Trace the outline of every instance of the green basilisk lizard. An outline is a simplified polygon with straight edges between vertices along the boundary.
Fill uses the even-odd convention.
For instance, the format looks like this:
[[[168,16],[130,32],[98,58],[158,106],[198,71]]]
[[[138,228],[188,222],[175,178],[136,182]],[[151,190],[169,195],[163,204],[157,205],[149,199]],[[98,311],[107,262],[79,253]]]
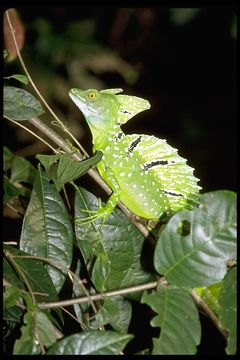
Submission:
[[[167,144],[166,140],[151,136],[139,134],[125,135],[121,129],[121,125],[125,123],[136,114],[150,108],[149,102],[139,97],[124,95],[118,95],[123,89],[108,89],[99,91],[94,89],[84,91],[75,88],[70,90],[69,95],[74,102],[84,115],[92,133],[93,141],[93,151],[101,150],[103,154],[101,161],[96,165],[100,174],[113,192],[104,207],[100,205],[97,211],[89,211],[89,217],[78,220],[87,223],[101,218],[106,219],[112,212],[119,200],[130,210],[137,215],[147,219],[158,220],[164,215],[170,215],[181,209],[190,209],[199,204],[199,192],[201,188],[198,184],[198,179],[193,174],[194,169],[186,164],[186,160],[178,155],[177,149]]]

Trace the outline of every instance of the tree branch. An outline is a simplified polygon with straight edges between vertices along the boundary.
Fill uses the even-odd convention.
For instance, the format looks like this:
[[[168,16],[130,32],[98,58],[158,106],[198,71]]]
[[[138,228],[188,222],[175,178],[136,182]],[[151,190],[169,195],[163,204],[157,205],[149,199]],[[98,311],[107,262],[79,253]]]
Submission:
[[[157,281],[149,283],[148,283],[126,288],[106,292],[98,294],[91,295],[88,297],[83,297],[72,299],[61,301],[52,302],[44,303],[39,303],[38,306],[41,309],[47,309],[73,305],[75,304],[79,304],[89,302],[89,298],[93,301],[101,300],[105,298],[120,295],[124,295],[135,292],[143,291],[148,289],[152,289],[156,287],[158,283]]]

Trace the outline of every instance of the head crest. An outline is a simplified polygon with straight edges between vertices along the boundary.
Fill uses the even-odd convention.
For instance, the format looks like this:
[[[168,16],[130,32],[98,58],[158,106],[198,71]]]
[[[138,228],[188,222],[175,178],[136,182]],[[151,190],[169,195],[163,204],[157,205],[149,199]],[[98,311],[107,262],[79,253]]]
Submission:
[[[123,124],[125,123],[131,118],[140,112],[141,112],[150,108],[150,103],[146,100],[135,96],[121,95],[117,95],[117,100],[119,104],[119,116],[118,120],[119,124]]]
[[[114,95],[119,93],[123,91],[123,89],[119,88],[115,88],[113,89],[109,89],[101,90],[100,93],[110,94]]]

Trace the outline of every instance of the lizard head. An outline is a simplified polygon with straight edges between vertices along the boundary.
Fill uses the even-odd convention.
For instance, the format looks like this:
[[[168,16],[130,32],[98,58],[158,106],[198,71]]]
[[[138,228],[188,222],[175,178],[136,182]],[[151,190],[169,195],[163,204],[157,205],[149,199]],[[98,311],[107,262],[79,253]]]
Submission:
[[[136,114],[151,107],[148,101],[138,97],[125,95],[115,95],[122,91],[122,89],[107,89],[99,91],[94,89],[82,90],[74,88],[69,91],[69,96],[85,116],[87,122],[95,139],[98,137],[100,132],[108,132],[114,128],[117,133],[117,125],[120,126],[125,123]]]
[[[116,119],[118,105],[115,94],[107,94],[100,91],[94,89],[82,90],[76,88],[70,89],[69,95],[70,97],[84,115],[92,131],[93,127],[103,131],[109,128],[114,119]]]

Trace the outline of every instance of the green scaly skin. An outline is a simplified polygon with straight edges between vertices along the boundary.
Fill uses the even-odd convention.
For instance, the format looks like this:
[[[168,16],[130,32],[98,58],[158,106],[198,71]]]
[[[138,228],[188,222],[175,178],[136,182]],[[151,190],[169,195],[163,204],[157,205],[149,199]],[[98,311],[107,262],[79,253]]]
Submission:
[[[79,89],[71,89],[69,95],[84,115],[89,126],[93,137],[93,151],[100,150],[104,153],[102,159],[97,165],[99,173],[113,191],[104,208],[101,205],[97,211],[88,211],[91,215],[83,219],[78,219],[84,224],[101,218],[106,219],[113,211],[119,200],[134,213],[141,217],[157,221],[164,215],[170,215],[181,209],[190,209],[199,204],[199,191],[201,187],[197,185],[198,180],[193,174],[194,169],[187,165],[185,159],[179,156],[176,149],[167,144],[166,140],[161,139],[151,136],[137,134],[131,135],[125,135],[121,129],[121,125],[125,123],[136,114],[151,107],[148,101],[134,96],[118,95],[123,89],[108,89],[99,91],[94,89],[83,91]]]

